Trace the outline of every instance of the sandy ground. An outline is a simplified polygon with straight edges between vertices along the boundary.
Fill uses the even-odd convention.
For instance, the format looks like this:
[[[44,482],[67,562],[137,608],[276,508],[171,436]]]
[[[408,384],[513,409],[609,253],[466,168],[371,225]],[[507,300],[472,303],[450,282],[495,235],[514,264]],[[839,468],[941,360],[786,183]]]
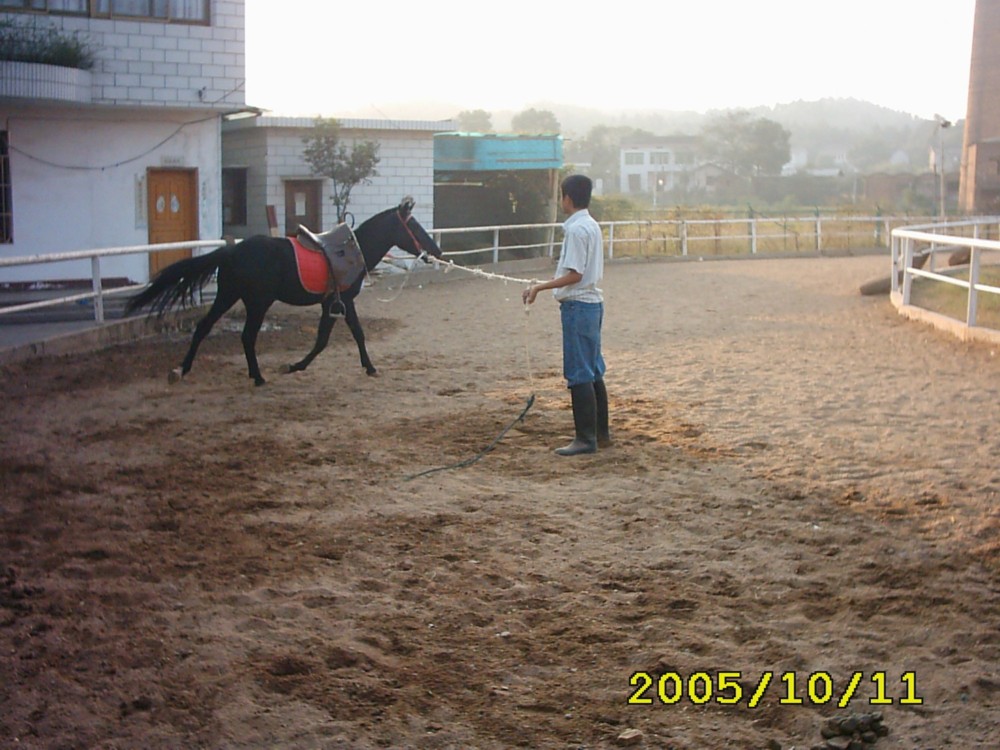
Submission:
[[[858,285],[886,272],[886,258],[857,258],[615,264],[607,269],[605,343],[615,446],[592,457],[560,459],[550,452],[571,437],[571,415],[561,377],[557,306],[546,296],[525,316],[516,286],[476,279],[406,289],[390,303],[385,289],[368,290],[358,303],[380,378],[365,377],[347,329],[338,323],[331,346],[305,374],[277,374],[310,347],[318,309],[274,308],[258,346],[268,386],[250,387],[234,320],[205,342],[190,378],[172,387],[165,378],[188,346],[184,335],[91,354],[7,366],[0,384],[0,748],[78,748],[800,748],[819,747],[825,718],[880,711],[890,733],[875,743],[880,748],[995,748],[1000,722],[999,355],[986,345],[966,345],[897,316],[887,300],[859,296]],[[532,392],[537,402],[492,452],[470,467],[408,479],[414,473],[473,457],[518,416]]]

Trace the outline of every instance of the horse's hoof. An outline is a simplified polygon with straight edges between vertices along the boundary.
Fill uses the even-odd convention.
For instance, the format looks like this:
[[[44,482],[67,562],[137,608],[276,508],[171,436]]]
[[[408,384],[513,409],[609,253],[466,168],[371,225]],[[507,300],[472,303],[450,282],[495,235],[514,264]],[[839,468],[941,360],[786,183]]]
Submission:
[[[293,366],[289,364],[285,364],[279,368],[279,374],[288,374],[294,372]]]
[[[260,387],[265,385],[266,383],[265,379],[261,378],[256,378],[258,379],[254,379],[254,386],[256,387]]]
[[[370,377],[378,377],[379,373],[378,372],[375,368],[371,368],[371,369],[366,370],[366,374]]]
[[[168,383],[172,385],[177,383],[181,381],[183,377],[183,373],[181,368],[175,368],[169,372],[168,377]]]

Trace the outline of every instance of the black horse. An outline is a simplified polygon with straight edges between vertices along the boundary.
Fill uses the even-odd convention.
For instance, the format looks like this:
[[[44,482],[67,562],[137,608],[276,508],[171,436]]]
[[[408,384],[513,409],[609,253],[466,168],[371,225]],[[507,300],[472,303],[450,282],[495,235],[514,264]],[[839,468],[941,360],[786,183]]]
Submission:
[[[257,386],[264,385],[255,353],[256,339],[266,313],[275,300],[298,306],[323,305],[316,341],[311,351],[300,361],[287,367],[288,372],[303,371],[325,347],[336,319],[331,313],[338,296],[313,293],[305,289],[300,281],[292,244],[288,239],[256,236],[237,244],[220,248],[209,254],[179,261],[163,269],[146,288],[128,301],[126,314],[145,308],[161,316],[174,307],[192,302],[194,296],[218,270],[217,295],[211,309],[198,324],[180,370],[180,378],[189,373],[199,345],[214,325],[239,299],[246,307],[246,320],[241,336],[250,376]],[[442,250],[412,215],[414,199],[407,197],[398,206],[379,213],[361,224],[355,232],[367,269],[372,270],[394,246],[419,257],[427,253],[440,258]],[[345,319],[359,348],[361,363],[369,376],[378,374],[366,351],[364,334],[355,307],[355,300],[366,278],[362,273],[350,286],[339,294]]]

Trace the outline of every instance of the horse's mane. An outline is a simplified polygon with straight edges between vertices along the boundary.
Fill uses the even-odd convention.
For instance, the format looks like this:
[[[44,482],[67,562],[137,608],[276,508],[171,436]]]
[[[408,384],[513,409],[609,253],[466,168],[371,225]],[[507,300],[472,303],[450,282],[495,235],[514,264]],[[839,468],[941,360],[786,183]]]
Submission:
[[[375,214],[362,222],[355,231],[360,231],[368,225],[385,216],[398,210],[396,207],[392,207]]]

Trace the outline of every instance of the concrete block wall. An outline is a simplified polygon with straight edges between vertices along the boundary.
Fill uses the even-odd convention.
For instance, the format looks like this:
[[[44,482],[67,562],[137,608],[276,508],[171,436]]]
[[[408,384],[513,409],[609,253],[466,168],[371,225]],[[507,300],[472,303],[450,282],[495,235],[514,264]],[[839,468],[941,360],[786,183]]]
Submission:
[[[372,140],[378,143],[380,161],[371,183],[356,186],[351,193],[349,209],[359,223],[375,214],[398,204],[408,194],[416,200],[415,217],[426,228],[433,227],[434,175],[434,124],[402,121],[363,121],[341,120],[341,139],[349,145],[357,141]],[[303,157],[304,139],[311,133],[312,119],[265,117],[260,119],[225,123],[223,130],[223,166],[248,167],[248,225],[245,231],[238,228],[231,231],[247,236],[267,232],[265,205],[275,205],[279,227],[284,227],[285,181],[295,179],[316,179]],[[336,220],[335,209],[330,197],[331,183],[324,179],[322,205],[322,229],[330,228]],[[451,123],[441,123],[438,133],[452,129]]]
[[[368,185],[359,185],[351,194],[351,209],[360,220],[399,203],[404,196],[411,195],[416,201],[414,215],[425,228],[433,227],[433,193],[434,159],[433,134],[424,132],[388,131],[367,134],[345,130],[345,137],[357,136],[358,140],[374,140],[380,143],[378,173]]]
[[[211,0],[210,25],[83,17],[53,14],[42,17],[0,11],[0,17],[21,20],[30,18],[71,34],[76,33],[94,49],[97,60],[92,72],[92,102],[96,104],[131,106],[199,108],[229,110],[246,105],[243,87],[245,76],[245,16],[243,0]]]

